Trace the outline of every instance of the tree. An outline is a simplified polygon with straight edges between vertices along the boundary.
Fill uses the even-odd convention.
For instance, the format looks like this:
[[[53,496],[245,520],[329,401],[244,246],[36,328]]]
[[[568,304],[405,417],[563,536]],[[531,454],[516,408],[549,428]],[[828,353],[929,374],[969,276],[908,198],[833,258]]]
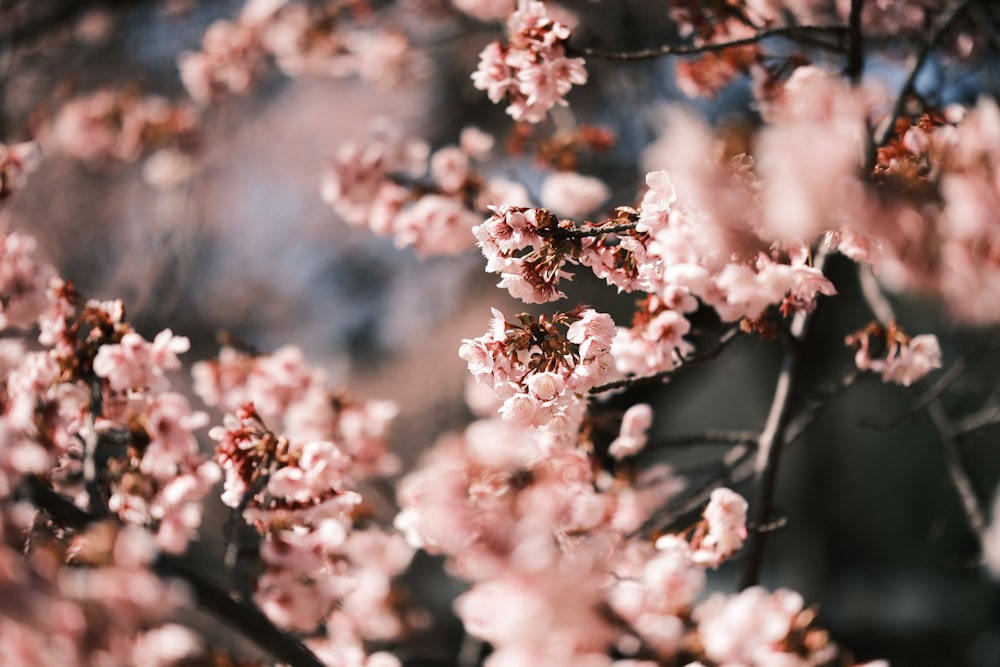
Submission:
[[[853,665],[885,655],[905,664],[989,664],[999,656],[988,635],[999,601],[987,578],[1000,569],[1000,538],[984,507],[999,473],[996,455],[972,445],[999,422],[994,379],[1000,314],[1000,111],[995,100],[998,12],[988,1],[557,3],[469,0],[387,3],[251,0],[225,18],[188,3],[13,3],[3,8],[5,146],[0,154],[0,200],[10,207],[10,229],[0,237],[0,592],[0,645],[13,664],[148,665],[614,665]],[[945,589],[975,586],[960,630],[935,620],[925,641],[886,642],[884,617],[866,637],[848,599],[860,591],[894,613],[885,583],[854,585],[850,578],[896,570],[910,595],[930,595],[913,567],[937,574],[958,562]],[[453,284],[471,262],[500,278],[491,319],[473,287],[481,335],[458,333],[461,296],[420,293],[389,266],[418,256]],[[330,290],[343,333],[335,348],[356,361],[351,391],[338,387],[337,370],[274,338],[308,336],[304,309]],[[329,156],[313,201],[325,200],[323,230],[293,221],[305,209],[289,194],[319,152]],[[359,387],[379,363],[412,404],[362,397]],[[199,35],[164,69],[155,34],[196,29]],[[939,538],[929,543],[933,508],[916,486],[949,482]],[[463,408],[457,408],[442,349],[470,374]],[[402,116],[426,102],[439,111],[420,139]],[[375,325],[402,291],[413,326]],[[278,222],[226,229],[218,220],[239,210]],[[285,155],[308,166],[276,168],[262,184],[247,175]],[[445,419],[432,420],[436,390],[450,396]],[[285,263],[294,269],[296,296],[276,278]],[[366,124],[379,104],[390,106],[389,120]],[[318,146],[326,130],[342,134],[340,146]],[[902,448],[888,432],[923,433]],[[238,158],[243,140],[266,156]],[[433,432],[433,442],[415,462],[414,447]],[[37,256],[35,234],[57,265]]]

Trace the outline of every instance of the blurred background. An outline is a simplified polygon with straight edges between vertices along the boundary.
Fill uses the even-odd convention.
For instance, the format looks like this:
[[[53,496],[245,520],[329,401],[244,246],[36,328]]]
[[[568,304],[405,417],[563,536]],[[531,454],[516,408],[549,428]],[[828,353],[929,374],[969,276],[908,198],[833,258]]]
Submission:
[[[373,3],[409,34],[426,67],[389,89],[351,78],[288,78],[273,70],[249,93],[202,110],[196,175],[178,188],[154,188],[143,176],[143,160],[88,162],[49,149],[44,138],[48,121],[69,99],[107,87],[186,100],[175,62],[180,51],[197,49],[210,22],[239,13],[242,2],[7,0],[0,3],[0,135],[8,142],[40,137],[45,157],[26,190],[13,200],[3,225],[35,234],[41,254],[90,298],[122,298],[130,320],[148,338],[167,326],[192,340],[188,361],[214,356],[221,331],[261,351],[292,343],[358,397],[396,399],[402,410],[393,439],[407,469],[445,431],[461,428],[472,418],[462,401],[468,373],[456,353],[461,340],[483,334],[493,305],[509,315],[527,309],[496,289],[479,253],[423,259],[389,240],[343,223],[319,197],[322,171],[339,144],[371,133],[373,118],[387,118],[436,147],[455,142],[462,127],[473,124],[504,137],[511,122],[469,82],[483,45],[501,35],[501,24],[473,21],[440,0]],[[809,432],[792,444],[783,463],[777,503],[788,524],[768,541],[763,581],[770,588],[789,586],[817,605],[821,624],[861,659],[887,658],[894,666],[1000,666],[1000,588],[980,566],[979,550],[945,470],[942,446],[919,402],[920,391],[866,381],[831,400]],[[724,127],[756,125],[748,81],[738,81],[712,101],[689,101],[678,92],[669,62],[660,59],[633,63],[589,62],[590,82],[571,94],[572,122],[606,126],[618,139],[611,152],[584,159],[578,169],[610,185],[614,204],[635,204],[642,177],[639,155],[658,136],[664,104],[677,103],[696,109]],[[655,408],[654,439],[716,429],[759,430],[765,421],[780,363],[780,344],[742,337],[719,357],[661,386],[634,389],[612,400],[619,407],[644,399]],[[942,397],[954,418],[997,403],[1000,353],[996,331],[960,328],[933,302],[899,294],[892,300],[908,332],[938,334],[947,366],[962,358],[967,364]],[[567,1],[578,20],[574,41],[611,50],[653,47],[677,38],[664,3],[651,0]],[[842,339],[872,320],[860,297],[853,263],[834,259],[828,271],[841,295],[824,302],[815,320],[804,386],[815,387],[850,370],[854,359]],[[1000,476],[999,430],[985,427],[961,443],[980,503],[989,508]],[[421,600],[436,597],[443,626],[427,643],[459,641],[448,621],[448,600],[461,586],[444,581],[439,562],[420,557],[410,580]],[[634,300],[580,273],[570,287],[566,310],[582,301],[628,321]],[[940,102],[970,102],[991,85],[997,61],[993,51],[983,67],[936,89]],[[721,451],[704,448],[649,454],[696,472]],[[508,160],[497,168],[537,191],[540,172],[527,158]],[[733,591],[737,569],[725,566],[711,578],[710,588]],[[900,64],[887,61],[868,65],[889,82],[901,80]],[[218,536],[206,535],[206,560],[218,560]]]

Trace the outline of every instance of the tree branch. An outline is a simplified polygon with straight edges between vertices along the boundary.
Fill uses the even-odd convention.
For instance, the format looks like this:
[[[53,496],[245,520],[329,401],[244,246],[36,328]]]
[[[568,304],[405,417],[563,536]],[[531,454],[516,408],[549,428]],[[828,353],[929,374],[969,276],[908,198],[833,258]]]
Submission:
[[[757,490],[751,507],[752,515],[750,522],[756,527],[765,526],[770,521],[782,451],[785,443],[785,429],[791,416],[791,405],[798,387],[802,364],[807,327],[811,314],[800,310],[795,315],[789,329],[790,343],[785,354],[768,417],[759,440],[754,469],[757,480]],[[758,583],[766,532],[755,528],[749,533],[744,552],[739,588],[743,590]],[[816,258],[814,265],[822,272],[828,254],[821,249]]]
[[[793,39],[797,35],[830,34],[838,35],[850,32],[847,26],[831,25],[833,26],[788,26],[761,30],[752,36],[723,42],[695,45],[669,45],[632,52],[614,52],[584,47],[566,46],[567,54],[612,60],[638,60],[655,58],[665,56],[676,56],[695,55],[755,44],[772,37],[784,37]],[[832,49],[839,48],[832,45],[825,45]]]
[[[617,233],[629,231],[634,231],[637,223],[633,222],[600,226],[584,226],[569,228],[556,227],[552,231],[552,236],[559,238],[578,239],[583,238],[600,236],[613,233]]]
[[[647,444],[646,449],[681,448],[705,445],[745,445],[756,447],[759,435],[758,433],[749,431],[722,431],[710,430],[700,433],[681,437],[660,439]]]
[[[960,358],[933,384],[926,381],[921,382],[922,391],[917,403],[917,409],[923,408],[931,420],[942,444],[946,467],[963,508],[966,522],[982,545],[986,528],[985,515],[980,505],[970,476],[961,457],[961,432],[954,427],[948,417],[940,398],[945,389],[955,380],[966,366],[965,360]],[[885,297],[873,276],[866,281],[867,274],[862,272],[862,291],[873,312],[883,325],[894,320],[895,316],[891,305]],[[953,21],[958,11],[957,7],[949,19]],[[964,7],[969,3],[964,1],[958,7]]]
[[[210,580],[196,571],[185,558],[161,553],[151,567],[158,576],[180,578],[188,583],[199,606],[221,619],[232,629],[242,634],[279,661],[297,667],[323,667],[323,663],[299,640],[278,628],[254,605],[233,600],[226,591],[221,589]],[[62,526],[78,530],[82,530],[99,518],[77,507],[67,498],[58,493],[37,477],[27,477],[23,486],[25,492],[39,508]]]
[[[664,380],[675,375],[692,364],[712,359],[718,356],[740,331],[739,327],[734,327],[727,330],[720,335],[713,346],[707,350],[681,359],[681,364],[673,369],[645,376],[636,376],[610,382],[591,388],[588,392],[593,395],[616,389],[625,388]]]
[[[789,443],[800,437],[816,420],[829,400],[850,388],[860,380],[873,375],[856,369],[852,369],[845,374],[822,385],[805,399],[795,414],[787,423],[783,437],[785,443]]]
[[[993,405],[961,418],[954,423],[954,433],[963,435],[971,433],[993,425],[1000,424],[1000,406]]]
[[[922,69],[942,38],[966,9],[977,0],[962,0],[944,12],[944,18],[939,25],[928,37],[923,48],[917,56],[895,102],[891,113],[883,122],[876,134],[875,143],[877,147],[884,146],[890,139],[893,133],[896,121],[902,114],[906,106],[908,99],[915,89],[916,80]]]
[[[753,448],[746,445],[736,445],[728,451],[715,472],[697,486],[686,489],[648,517],[640,527],[626,537],[631,538],[641,535],[649,537],[658,532],[669,531],[684,523],[693,523],[714,490],[722,486],[730,486],[738,484],[750,478],[753,473]]]
[[[848,50],[845,74],[853,84],[857,84],[861,77],[864,67],[863,35],[861,18],[864,4],[864,0],[852,0],[850,8],[848,23]]]

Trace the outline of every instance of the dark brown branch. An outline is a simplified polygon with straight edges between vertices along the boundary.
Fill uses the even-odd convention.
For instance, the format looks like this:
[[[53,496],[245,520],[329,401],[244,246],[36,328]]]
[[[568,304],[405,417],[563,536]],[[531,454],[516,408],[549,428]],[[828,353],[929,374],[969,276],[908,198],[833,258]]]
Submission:
[[[228,593],[200,574],[182,557],[161,554],[152,566],[157,575],[182,579],[189,584],[199,606],[218,617],[234,630],[242,634],[279,661],[297,667],[323,667],[323,663],[299,640],[278,628],[255,605],[234,601]],[[67,498],[58,493],[37,477],[28,477],[23,484],[24,492],[37,506],[57,523],[65,527],[80,530],[99,519],[75,505]]]
[[[765,526],[771,519],[779,466],[785,442],[785,430],[791,417],[791,407],[798,388],[803,358],[807,327],[811,314],[800,310],[794,317],[789,330],[790,341],[783,360],[782,367],[775,389],[770,411],[759,440],[754,469],[757,482],[756,493],[750,507],[751,515],[748,522],[756,526]],[[751,530],[745,546],[739,588],[743,590],[758,583],[766,532],[758,530]],[[816,258],[814,265],[822,272],[828,254],[821,249]]]
[[[861,18],[864,4],[864,0],[852,0],[850,8],[848,23],[848,45],[847,62],[845,74],[853,84],[857,84],[860,80],[864,67],[863,35]]]
[[[807,397],[787,424],[783,436],[785,443],[790,443],[800,437],[815,421],[828,403],[828,401],[856,384],[860,380],[874,375],[856,369],[852,369],[840,377],[832,380],[822,385]]]
[[[613,233],[618,233],[630,231],[634,231],[637,223],[631,222],[611,225],[597,226],[586,226],[567,228],[557,227],[552,232],[552,236],[559,238],[564,238],[575,239],[600,236]]]
[[[912,66],[889,115],[883,122],[878,131],[875,138],[875,144],[880,147],[885,145],[891,138],[894,131],[896,121],[902,114],[910,97],[915,91],[916,80],[921,71],[938,44],[955,22],[968,7],[977,0],[962,0],[944,12],[944,17],[934,31],[930,34]]]
[[[572,55],[613,60],[635,60],[648,59],[666,56],[678,56],[695,55],[755,44],[772,37],[784,37],[793,39],[798,35],[831,34],[839,35],[849,33],[849,27],[835,25],[833,26],[792,26],[764,29],[749,37],[722,42],[696,45],[665,45],[660,47],[631,52],[613,52],[585,47],[567,46],[567,52]],[[826,45],[830,49],[840,49],[832,45]]]
[[[707,350],[681,359],[681,364],[673,369],[645,376],[636,376],[606,383],[592,388],[589,393],[594,395],[608,391],[661,381],[672,377],[692,364],[709,360],[718,356],[740,331],[739,327],[733,327],[721,334],[713,345]]]

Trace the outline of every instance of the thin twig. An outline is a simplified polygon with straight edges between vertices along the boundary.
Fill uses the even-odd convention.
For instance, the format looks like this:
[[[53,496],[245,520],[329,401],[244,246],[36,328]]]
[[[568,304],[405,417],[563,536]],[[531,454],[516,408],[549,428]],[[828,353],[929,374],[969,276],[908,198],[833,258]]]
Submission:
[[[980,505],[970,476],[961,457],[961,446],[962,434],[953,426],[941,401],[940,396],[951,383],[955,381],[966,365],[965,359],[960,359],[951,366],[945,375],[933,384],[926,381],[921,382],[922,390],[917,403],[918,407],[925,410],[935,428],[941,442],[947,470],[962,505],[967,523],[982,545],[986,526],[985,515]],[[868,302],[874,313],[883,324],[893,321],[895,317],[891,304],[886,300],[877,281],[872,280],[863,291]],[[957,13],[957,8],[948,21],[953,20]],[[957,7],[964,7],[968,2],[963,2]]]
[[[740,331],[739,327],[732,327],[721,334],[712,347],[705,351],[682,358],[679,366],[669,370],[645,376],[634,376],[606,383],[592,388],[589,393],[593,395],[616,389],[630,387],[664,380],[672,377],[692,364],[712,359],[718,356]]]
[[[753,448],[746,445],[737,445],[729,450],[721,462],[716,472],[696,486],[686,489],[650,515],[638,528],[626,536],[632,538],[640,535],[648,537],[663,531],[669,531],[692,518],[697,514],[708,501],[712,492],[722,486],[732,486],[747,480],[753,475]]]
[[[872,419],[866,419],[861,422],[861,427],[872,430],[889,430],[896,427],[917,413],[927,408],[929,404],[938,399],[961,375],[965,371],[967,364],[963,356],[949,366],[944,372],[940,373],[933,383],[925,383],[926,387],[908,409],[901,414],[887,421],[876,421]]]
[[[916,80],[922,69],[938,44],[957,19],[975,0],[962,0],[945,12],[944,17],[939,25],[929,36],[911,68],[909,74],[902,87],[890,114],[883,122],[876,134],[875,141],[876,146],[884,146],[889,140],[893,134],[896,121],[902,114],[909,98],[914,91]]]
[[[829,401],[831,399],[853,386],[860,380],[873,375],[856,369],[852,369],[838,378],[832,380],[822,385],[805,399],[795,414],[787,423],[783,437],[786,444],[798,439],[813,424]]]
[[[885,296],[877,279],[871,267],[859,263],[858,268],[858,277],[862,295],[869,308],[883,327],[888,327],[895,319],[892,305]]]
[[[559,238],[564,238],[575,239],[600,236],[608,234],[630,231],[634,231],[637,223],[634,222],[610,225],[579,227],[569,228],[557,227],[552,230],[552,235]]]
[[[782,37],[793,38],[797,35],[828,34],[840,34],[849,33],[849,28],[840,24],[830,26],[788,26],[761,30],[753,36],[722,42],[694,45],[669,45],[632,52],[613,52],[585,47],[567,46],[567,52],[574,55],[612,60],[635,60],[648,59],[666,56],[678,56],[693,55],[724,50],[737,47],[755,44],[772,37]],[[840,48],[830,45],[829,48]]]
[[[681,437],[660,439],[647,444],[646,449],[682,448],[706,445],[746,445],[756,447],[759,434],[751,431],[722,431],[711,430],[700,433]]]

